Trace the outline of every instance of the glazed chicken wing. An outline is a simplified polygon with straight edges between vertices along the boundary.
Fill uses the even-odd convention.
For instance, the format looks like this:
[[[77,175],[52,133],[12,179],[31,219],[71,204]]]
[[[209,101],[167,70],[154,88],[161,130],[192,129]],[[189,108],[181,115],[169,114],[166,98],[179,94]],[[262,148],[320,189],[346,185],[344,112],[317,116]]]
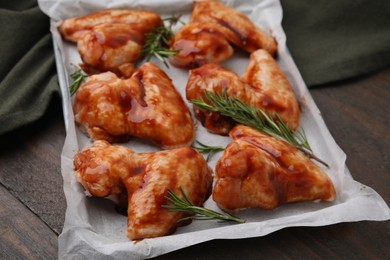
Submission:
[[[275,39],[271,36],[264,32],[249,19],[245,15],[234,9],[217,2],[207,1],[194,2],[190,22],[181,28],[172,40],[170,49],[180,50],[169,60],[174,66],[192,68],[208,63],[216,62],[220,62],[227,59],[233,54],[233,50],[230,44],[232,44],[247,52],[251,53],[259,49],[264,49],[272,55],[275,55],[277,47]]]
[[[260,49],[251,54],[249,63],[244,74],[241,78],[236,74],[218,64],[207,64],[190,71],[186,89],[186,96],[188,100],[206,100],[204,93],[206,91],[220,94],[225,90],[228,97],[236,97],[242,101],[254,107],[262,109],[269,115],[273,116],[277,113],[283,122],[287,123],[291,130],[296,130],[299,124],[299,107],[293,91],[286,77],[272,56],[265,51]],[[227,135],[235,123],[229,119],[222,116],[219,113],[201,110],[194,105],[194,111],[196,116],[209,131],[215,133],[223,135]]]
[[[141,55],[141,50],[145,40],[145,35],[132,29],[132,25],[115,23],[117,24],[103,24],[95,26],[91,31],[85,33],[83,38],[77,42],[77,48],[83,62],[80,65],[84,72],[90,75],[102,72],[110,71],[119,76],[129,78],[132,74],[134,70],[134,64]]]
[[[77,154],[74,160],[75,175],[77,179],[92,196],[105,197],[111,194],[118,195],[127,192],[128,204],[128,224],[126,235],[130,240],[163,236],[172,233],[178,225],[177,220],[186,216],[185,213],[171,211],[160,206],[169,202],[165,199],[169,188],[180,197],[180,187],[194,204],[200,206],[209,195],[212,179],[211,171],[202,155],[191,148],[186,147],[173,150],[150,153],[135,153],[130,149],[119,146],[113,146],[104,141],[96,141],[93,146],[87,148]]]
[[[220,25],[211,23],[188,23],[188,24],[179,29],[173,38],[173,42],[171,45],[171,49],[178,50],[177,53],[169,58],[170,63],[176,67],[193,68],[212,62],[221,62],[233,55],[233,48],[224,35],[224,30]]]
[[[65,39],[71,41],[76,42],[82,39],[86,33],[90,32],[95,26],[103,24],[126,24],[131,25],[132,30],[136,31],[142,34],[145,34],[152,31],[156,27],[162,25],[162,21],[159,15],[150,11],[130,10],[105,10],[82,16],[68,19],[62,22],[59,26],[59,30]]]
[[[162,25],[162,19],[156,14],[151,12],[130,10],[107,10],[83,16],[69,19],[60,24],[59,29],[65,39],[77,42],[77,48],[83,62],[80,66],[89,75],[107,71],[111,71],[121,77],[127,78],[131,76],[134,70],[134,64],[141,55],[141,49],[146,40],[145,35],[158,26]]]
[[[190,22],[206,23],[213,23],[221,25],[224,28],[226,37],[231,43],[248,52],[252,52],[259,49],[264,49],[272,55],[276,54],[276,42],[274,38],[264,32],[259,28],[246,16],[242,13],[232,8],[215,1],[200,1],[194,3],[194,5],[191,17]]]
[[[213,199],[222,209],[232,210],[244,208],[255,208],[272,209],[282,204],[294,202],[311,201],[317,200],[330,201],[334,200],[335,196],[335,189],[329,177],[317,166],[313,162],[294,147],[284,142],[263,134],[249,127],[243,126],[237,126],[231,130],[230,135],[233,140],[227,147],[216,165],[216,181],[213,190]]]
[[[110,142],[117,142],[126,141],[130,135],[150,140],[162,148],[169,149],[188,145],[192,142],[195,132],[194,125],[188,108],[168,77],[160,68],[150,63],[145,63],[134,73],[130,79],[120,79],[115,74],[108,72],[91,76],[79,87],[74,100],[74,112],[76,122],[85,127],[88,134],[94,140],[106,140]]]

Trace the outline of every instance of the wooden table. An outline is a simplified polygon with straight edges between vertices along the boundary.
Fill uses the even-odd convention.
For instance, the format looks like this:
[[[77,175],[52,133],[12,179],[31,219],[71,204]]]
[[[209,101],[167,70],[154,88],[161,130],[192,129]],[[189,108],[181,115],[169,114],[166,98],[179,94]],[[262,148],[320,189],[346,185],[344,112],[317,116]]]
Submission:
[[[57,237],[63,225],[66,202],[63,194],[60,161],[60,156],[65,137],[65,133],[60,100],[56,100],[51,106],[46,116],[37,122],[12,133],[0,137],[1,150],[0,157],[0,259],[57,259]],[[373,188],[390,204],[390,116],[390,68],[367,76],[311,89],[312,94],[334,138],[348,156],[347,165],[355,179]],[[219,240],[207,242],[161,256],[160,259],[266,259],[297,258],[390,259],[390,221],[383,222],[367,222],[345,223],[322,227],[303,227],[287,228],[263,237],[237,240]]]

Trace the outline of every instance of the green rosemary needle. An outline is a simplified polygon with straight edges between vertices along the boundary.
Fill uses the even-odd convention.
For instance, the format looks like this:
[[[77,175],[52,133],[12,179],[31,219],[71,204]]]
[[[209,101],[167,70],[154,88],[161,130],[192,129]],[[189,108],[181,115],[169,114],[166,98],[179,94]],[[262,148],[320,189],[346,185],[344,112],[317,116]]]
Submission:
[[[259,131],[266,134],[289,143],[304,153],[308,157],[317,161],[328,167],[328,164],[316,156],[313,152],[306,137],[306,135],[303,129],[293,132],[289,129],[287,124],[285,124],[277,114],[273,117],[269,116],[261,108],[255,108],[235,97],[228,97],[225,90],[222,94],[213,93],[205,90],[205,95],[207,102],[203,100],[191,100],[191,103],[197,106],[201,109],[220,113],[222,115],[231,118],[237,123],[253,127]]]
[[[214,154],[219,151],[224,150],[225,148],[221,146],[209,146],[202,143],[198,141],[195,142],[200,145],[198,146],[192,146],[194,149],[201,153],[207,153],[207,156],[206,161],[210,161],[209,160],[212,156]]]
[[[181,187],[180,188],[181,193],[184,199],[182,199],[178,196],[170,189],[168,191],[168,196],[164,197],[171,203],[166,205],[162,205],[162,207],[173,211],[177,211],[189,213],[193,214],[193,215],[179,219],[178,221],[182,221],[190,219],[193,220],[215,220],[232,222],[239,223],[244,223],[245,221],[225,211],[222,213],[215,211],[202,207],[196,206],[190,201]]]
[[[69,88],[70,90],[70,94],[73,96],[76,92],[82,83],[86,81],[87,75],[83,73],[84,72],[80,69],[78,69],[70,75],[71,79],[72,79],[72,83]]]
[[[141,54],[145,55],[145,60],[148,61],[154,56],[155,57],[162,62],[163,62],[166,67],[169,68],[169,66],[166,60],[169,56],[174,54],[178,52],[178,50],[171,50],[166,46],[169,46],[169,42],[173,34],[172,28],[177,22],[181,22],[179,18],[181,16],[172,16],[163,20],[168,22],[167,27],[164,23],[160,26],[156,28],[150,33],[146,34],[146,41],[141,50]]]

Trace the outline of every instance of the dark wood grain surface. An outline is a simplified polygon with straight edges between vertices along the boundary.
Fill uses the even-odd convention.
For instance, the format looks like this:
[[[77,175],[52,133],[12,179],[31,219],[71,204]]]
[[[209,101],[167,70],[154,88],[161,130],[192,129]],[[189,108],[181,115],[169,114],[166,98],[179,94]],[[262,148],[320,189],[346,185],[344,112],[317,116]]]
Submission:
[[[57,259],[57,237],[63,225],[66,203],[63,192],[60,162],[60,156],[65,136],[60,100],[56,100],[51,106],[46,116],[37,122],[6,135],[0,137],[0,259]],[[355,179],[373,188],[390,204],[390,85],[390,68],[377,73],[341,82],[315,88],[310,91],[321,112],[326,123],[336,141],[347,155],[347,165]],[[237,240],[216,240],[196,245],[158,257],[160,259],[295,259],[303,258],[342,259],[390,259],[390,222],[364,222],[344,223],[322,227],[301,227],[287,228],[263,237]]]

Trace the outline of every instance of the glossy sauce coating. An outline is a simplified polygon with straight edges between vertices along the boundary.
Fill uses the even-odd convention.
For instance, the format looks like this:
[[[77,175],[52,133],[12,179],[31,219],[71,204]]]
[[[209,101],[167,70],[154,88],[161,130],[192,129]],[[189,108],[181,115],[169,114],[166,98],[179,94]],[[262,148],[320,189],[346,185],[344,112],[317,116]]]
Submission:
[[[199,100],[206,100],[204,94],[205,90],[211,92],[220,94],[225,90],[228,97],[235,97],[252,106],[264,110],[268,115],[273,116],[277,113],[280,117],[289,127],[292,131],[296,130],[299,124],[299,107],[293,91],[286,77],[279,67],[275,60],[265,50],[258,50],[251,54],[249,63],[242,77],[227,69],[218,64],[207,64],[190,71],[189,77],[186,88],[186,96],[188,100],[198,99]],[[215,133],[223,135],[227,135],[232,127],[235,125],[233,121],[221,116],[217,112],[203,111],[194,106],[194,111],[196,116],[209,131]]]
[[[111,194],[127,193],[128,202],[128,226],[126,232],[127,237],[131,240],[163,236],[172,233],[179,224],[177,220],[185,216],[183,212],[173,212],[160,206],[169,203],[166,199],[168,189],[170,189],[181,198],[180,187],[194,204],[200,206],[208,197],[212,182],[211,171],[202,155],[191,148],[185,147],[168,151],[163,151],[151,153],[135,153],[130,149],[119,146],[113,146],[104,141],[96,141],[93,145],[76,154],[74,161],[75,174],[77,179],[92,196],[105,197]]]
[[[141,49],[146,40],[145,35],[162,24],[161,18],[155,13],[143,11],[125,10],[107,10],[80,17],[73,18],[66,20],[60,24],[59,29],[65,39],[77,42],[77,48],[83,62],[80,66],[89,75],[110,71],[120,77],[129,78],[134,71],[134,64],[141,55]]]
[[[180,67],[193,68],[204,64],[213,62],[217,63],[227,59],[232,55],[233,49],[230,45],[232,44],[247,52],[251,53],[259,49],[264,49],[273,56],[276,52],[277,46],[275,39],[256,26],[250,19],[240,12],[232,8],[217,2],[207,1],[198,1],[193,3],[193,8],[190,21],[177,32],[171,42],[170,49],[181,50],[169,59],[174,66]]]
[[[145,36],[142,34],[132,29],[132,25],[126,24],[105,24],[99,25],[89,32],[85,33],[84,37],[77,42],[77,48],[83,62],[80,66],[89,75],[107,71],[111,71],[120,76],[126,77],[127,78],[131,76],[134,70],[133,65],[141,55],[141,50],[145,40]]]
[[[201,23],[188,23],[179,30],[175,35],[170,46],[171,49],[180,51],[174,55],[170,56],[169,60],[171,64],[177,67],[191,68],[195,68],[208,63],[215,62],[221,62],[233,55],[233,49],[229,42],[224,35],[224,30],[219,24]]]
[[[113,9],[111,10],[105,10],[78,17],[71,18],[64,21],[59,25],[59,30],[65,39],[67,40],[76,42],[84,37],[84,35],[92,30],[95,26],[103,24],[130,24],[133,30],[143,34],[150,32],[156,27],[162,24],[161,18],[155,13],[149,11],[133,10],[117,10]]]
[[[273,56],[276,52],[277,46],[275,39],[258,27],[246,16],[242,13],[228,6],[222,4],[216,1],[199,1],[194,3],[194,5],[191,17],[190,22],[209,23],[215,23],[220,25],[225,28],[225,34],[228,40],[240,48],[248,52],[252,52],[260,49],[264,49]]]
[[[294,147],[284,142],[263,134],[249,127],[243,126],[236,126],[230,131],[230,136],[233,140],[227,147],[216,165],[216,181],[213,190],[213,199],[222,209],[232,210],[244,208],[255,208],[272,209],[286,203],[318,200],[329,201],[333,201],[336,195],[334,187],[329,177],[316,165],[308,158]]]
[[[164,149],[169,149],[189,145],[193,140],[195,133],[194,125],[188,108],[173,85],[170,78],[158,67],[150,63],[145,63],[134,73],[130,79],[121,79],[111,72],[94,75],[89,77],[76,93],[74,103],[75,121],[84,127],[93,140],[106,140],[110,142],[117,142],[126,141],[128,136],[135,136],[149,140]]]

